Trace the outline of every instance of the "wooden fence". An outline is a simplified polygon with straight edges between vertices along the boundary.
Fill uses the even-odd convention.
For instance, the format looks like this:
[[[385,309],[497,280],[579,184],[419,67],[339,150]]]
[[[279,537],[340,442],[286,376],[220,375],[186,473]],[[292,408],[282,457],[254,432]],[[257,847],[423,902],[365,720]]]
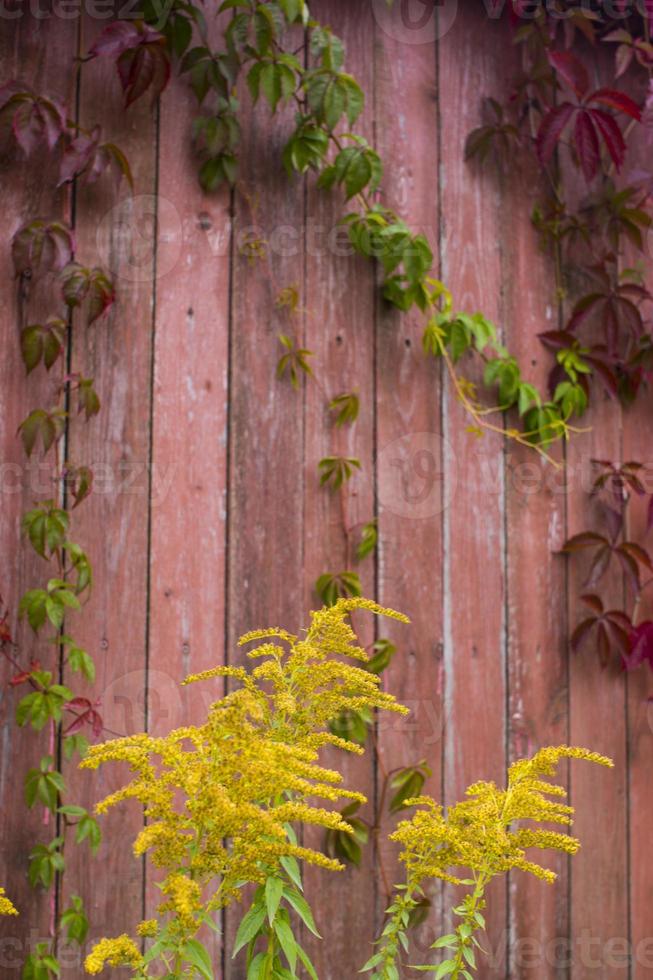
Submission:
[[[96,692],[113,732],[162,731],[197,718],[217,689],[180,689],[185,674],[237,658],[235,639],[249,627],[278,624],[297,630],[316,601],[312,587],[318,574],[344,566],[346,549],[338,500],[317,485],[318,459],[336,453],[359,457],[363,470],[347,485],[347,524],[354,526],[378,516],[381,549],[359,567],[365,593],[408,613],[412,625],[381,627],[400,649],[387,675],[388,687],[414,709],[410,720],[379,725],[379,762],[386,770],[424,758],[433,771],[427,790],[450,803],[475,778],[503,779],[507,761],[542,744],[570,741],[613,756],[617,766],[609,773],[578,765],[569,776],[583,850],[572,862],[555,861],[561,879],[554,888],[515,875],[493,888],[489,918],[490,965],[479,970],[480,978],[642,978],[653,974],[652,729],[651,674],[601,670],[593,649],[570,656],[568,634],[578,619],[579,572],[555,553],[568,534],[584,529],[591,511],[587,488],[591,457],[651,460],[650,409],[642,404],[621,419],[613,403],[597,401],[588,430],[567,445],[560,471],[526,450],[467,433],[468,420],[436,363],[422,356],[420,317],[397,315],[380,301],[375,269],[348,254],[338,229],[341,201],[282,171],[280,152],[290,120],[274,120],[246,100],[240,192],[204,195],[197,184],[189,134],[194,102],[185,84],[174,79],[155,111],[142,99],[125,112],[112,64],[89,63],[78,77],[72,59],[89,45],[104,22],[26,15],[0,21],[2,78],[19,77],[65,101],[83,125],[100,119],[106,134],[125,149],[135,174],[135,196],[103,186],[54,192],[41,164],[2,163],[3,246],[0,252],[2,355],[0,362],[1,592],[15,615],[18,596],[42,580],[44,566],[19,540],[19,517],[27,505],[49,493],[48,471],[25,463],[15,430],[29,409],[52,398],[52,381],[37,371],[26,381],[17,343],[27,298],[18,294],[7,245],[14,230],[33,215],[74,217],[79,256],[108,265],[117,280],[118,300],[109,317],[74,334],[72,368],[96,379],[103,410],[92,424],[72,426],[67,457],[95,466],[96,492],[75,512],[75,536],[91,553],[96,581],[78,633],[99,664]],[[439,21],[405,22],[382,1],[315,0],[315,13],[345,39],[350,67],[368,95],[362,126],[387,161],[384,200],[437,243],[438,271],[463,309],[481,309],[501,327],[507,343],[542,386],[549,365],[536,336],[556,319],[552,274],[529,221],[536,176],[517,162],[508,179],[463,164],[464,137],[478,122],[482,94],[504,95],[517,60],[504,24],[488,20],[483,3],[444,4]],[[54,828],[22,803],[24,771],[47,750],[47,740],[13,723],[16,692],[3,687],[1,698],[2,882],[24,913],[3,925],[0,976],[16,978],[22,953],[50,928],[50,900],[26,883],[27,852],[36,838],[48,839]],[[127,806],[105,818],[100,858],[70,852],[68,886],[88,898],[93,937],[128,932],[157,897],[130,847],[142,817]],[[360,870],[307,876],[324,940],[314,948],[321,980],[354,980],[381,921],[383,901],[373,849],[368,846]],[[274,378],[281,332],[300,334],[320,381],[298,391]],[[334,429],[324,399],[352,389],[360,392],[361,416],[353,427]],[[117,783],[118,773],[90,776],[64,767],[77,799],[89,805]],[[433,940],[453,896],[435,889],[432,915],[419,932],[418,951]],[[371,798],[378,791],[379,773],[371,752],[347,772]],[[289,285],[299,290],[301,311],[293,323],[274,300]],[[17,627],[18,643],[34,657],[49,655],[24,627]],[[246,242],[265,240],[264,257],[248,258]],[[234,980],[244,972],[226,959],[220,974]],[[72,952],[63,976],[84,976]],[[36,294],[28,299],[31,320],[44,311]],[[363,624],[364,641],[373,639],[373,624]]]

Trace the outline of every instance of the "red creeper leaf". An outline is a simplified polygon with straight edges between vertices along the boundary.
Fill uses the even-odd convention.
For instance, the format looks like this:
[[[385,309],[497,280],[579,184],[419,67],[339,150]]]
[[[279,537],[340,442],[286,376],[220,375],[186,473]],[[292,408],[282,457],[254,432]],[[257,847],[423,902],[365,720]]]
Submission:
[[[542,165],[548,163],[565,128],[576,111],[576,107],[570,103],[565,102],[549,111],[542,120],[536,138],[536,148],[539,159]]]
[[[580,110],[576,117],[574,129],[574,140],[581,168],[586,179],[590,182],[596,174],[600,162],[599,145],[597,134],[589,110]]]
[[[582,62],[571,52],[567,52],[548,50],[547,55],[550,63],[556,72],[580,99],[586,94],[589,87],[589,77],[586,69]]]
[[[641,121],[641,109],[629,96],[622,92],[606,88],[602,88],[592,93],[588,101],[597,102],[607,107],[623,113],[629,116],[637,121]]]

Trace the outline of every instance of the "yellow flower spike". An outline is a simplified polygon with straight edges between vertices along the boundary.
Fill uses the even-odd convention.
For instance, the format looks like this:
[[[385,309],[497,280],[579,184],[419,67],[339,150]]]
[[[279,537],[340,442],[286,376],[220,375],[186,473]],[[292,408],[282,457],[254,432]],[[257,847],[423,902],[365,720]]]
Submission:
[[[515,821],[553,822],[564,826],[572,823],[574,808],[560,801],[567,796],[564,787],[546,781],[542,777],[554,775],[560,760],[567,758],[584,760],[605,766],[613,766],[611,759],[586,749],[566,746],[541,748],[531,759],[517,761],[508,769],[508,785],[504,791],[491,782],[476,782],[467,788],[464,800],[450,807],[445,818],[441,807],[425,797],[410,802],[428,808],[417,812],[411,820],[402,821],[391,838],[405,845],[401,856],[408,869],[410,879],[417,883],[427,878],[440,878],[449,874],[450,867],[466,867],[472,874],[493,876],[514,868],[523,870],[549,881],[555,880],[553,873],[533,862],[526,860],[525,849],[533,847],[575,853],[581,844],[577,839],[568,835],[540,829],[511,829]]]
[[[578,851],[581,843],[573,836],[537,826],[543,822],[569,826],[575,810],[563,801],[567,794],[565,788],[542,778],[555,776],[558,763],[564,759],[579,759],[610,767],[613,760],[587,749],[564,746],[542,748],[530,759],[519,760],[509,767],[506,789],[501,789],[491,781],[478,781],[468,787],[463,800],[448,808],[447,812],[428,795],[409,800],[404,805],[418,807],[412,818],[401,821],[390,838],[402,844],[400,858],[407,870],[406,883],[398,889],[375,954],[367,961],[362,972],[374,971],[374,977],[397,975],[397,950],[407,944],[406,925],[407,917],[425,891],[425,883],[431,879],[474,886],[452,913],[460,920],[454,931],[436,941],[431,948],[447,958],[438,964],[451,979],[470,976],[468,966],[475,968],[475,952],[483,948],[475,934],[484,927],[485,890],[492,879],[511,870],[522,870],[550,884],[556,880],[555,872],[526,857],[529,849],[550,850],[572,855]],[[438,965],[420,968],[437,971]],[[533,821],[535,826],[524,826],[524,821]]]
[[[185,684],[227,676],[238,682],[230,693],[212,704],[203,723],[174,730],[162,738],[141,733],[90,747],[81,768],[95,769],[109,762],[127,763],[131,780],[95,805],[98,814],[131,798],[141,803],[146,822],[133,844],[135,856],[144,855],[165,873],[160,886],[163,897],[158,920],[148,920],[136,928],[139,936],[163,933],[180,947],[194,936],[207,915],[237,900],[245,882],[260,883],[281,872],[288,858],[336,871],[343,865],[314,849],[297,844],[293,829],[311,826],[348,833],[354,832],[337,810],[346,802],[366,803],[364,795],[342,787],[342,774],[319,765],[319,753],[326,745],[360,753],[363,747],[331,734],[328,724],[344,710],[408,712],[380,687],[380,678],[358,665],[368,659],[348,619],[358,609],[406,622],[406,617],[366,599],[354,597],[315,612],[301,638],[278,628],[247,633],[240,642],[261,641],[248,653],[249,667],[219,666],[186,677]],[[137,947],[125,936],[100,942],[87,959],[87,972],[99,972],[105,964],[127,963]]]

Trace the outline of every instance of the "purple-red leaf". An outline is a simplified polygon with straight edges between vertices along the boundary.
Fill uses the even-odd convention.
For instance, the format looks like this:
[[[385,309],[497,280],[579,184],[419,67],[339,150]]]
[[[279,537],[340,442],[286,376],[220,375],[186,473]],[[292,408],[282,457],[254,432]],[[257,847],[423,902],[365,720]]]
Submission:
[[[127,158],[117,145],[110,143],[99,143],[100,127],[96,127],[91,134],[79,134],[66,148],[61,161],[59,186],[82,175],[86,184],[93,184],[105,171],[112,173],[118,184],[122,176],[126,178],[131,188],[133,188],[132,174]]]
[[[102,56],[116,57],[128,50],[145,43],[166,41],[163,35],[151,28],[146,26],[139,22],[121,20],[110,23],[106,26],[89,50],[89,57]]]
[[[600,160],[598,137],[588,110],[580,110],[576,116],[574,131],[574,140],[581,168],[586,179],[590,182],[596,174]]]
[[[66,116],[64,108],[55,100],[37,95],[28,88],[22,90],[13,81],[0,92],[0,120],[10,122],[14,137],[25,154],[29,155],[44,141],[50,150],[56,145],[66,127]]]
[[[641,546],[635,542],[627,541],[620,545],[621,550],[630,554],[633,559],[643,566],[649,571],[653,573],[653,565],[649,553]]]
[[[576,339],[571,332],[562,330],[557,330],[538,333],[538,337],[544,346],[551,350],[556,351],[572,347]]]
[[[577,109],[571,103],[565,102],[547,112],[540,124],[536,139],[536,148],[539,159],[542,165],[548,163],[565,128]]]
[[[580,599],[594,611],[597,615],[601,615],[603,613],[604,607],[602,599],[597,594],[585,594],[580,596]]]
[[[113,284],[104,271],[98,267],[90,268],[82,266],[80,263],[74,262],[65,267],[62,273],[62,283],[63,297],[66,304],[71,307],[79,307],[88,297],[89,303],[87,325],[91,324],[108,310],[114,302],[115,296]]]
[[[571,636],[570,641],[572,649],[574,652],[578,651],[589,634],[596,624],[598,620],[594,617],[590,617],[590,618],[583,620],[574,630]]]
[[[595,532],[582,532],[573,536],[566,541],[562,547],[562,551],[568,553],[590,547],[595,547],[601,545],[607,545],[609,542],[605,537]]]
[[[634,100],[624,93],[620,91],[607,88],[601,88],[592,93],[588,101],[597,102],[607,107],[623,113],[638,121],[641,121],[641,109]]]
[[[70,735],[80,730],[86,725],[90,726],[94,736],[97,737],[101,734],[103,727],[103,721],[101,716],[97,709],[101,705],[99,700],[92,702],[89,699],[81,697],[76,697],[66,704],[66,709],[76,716],[69,726],[65,730],[64,735]]]
[[[650,531],[653,526],[653,495],[651,495],[649,499],[647,510],[647,532]]]
[[[167,52],[165,36],[140,22],[117,21],[107,26],[89,51],[90,57],[101,56],[114,56],[127,107],[141,96],[147,89],[151,87],[153,103],[168,84],[170,73],[170,60]]]
[[[589,87],[589,77],[586,69],[582,62],[571,52],[565,52],[549,50],[547,53],[549,62],[557,73],[580,99],[585,95]]]
[[[603,110],[597,109],[590,109],[589,112],[594,123],[601,135],[604,143],[613,162],[617,171],[619,171],[625,159],[626,145],[620,129],[615,119],[608,113]]]
[[[649,621],[644,621],[632,629],[629,639],[630,653],[624,656],[624,664],[627,670],[631,670],[641,665],[644,661],[648,661],[650,667],[653,669],[653,622]]]
[[[47,270],[60,270],[71,261],[74,251],[74,239],[72,231],[65,223],[58,221],[49,222],[42,219],[36,219],[20,228],[12,240],[12,257],[17,275],[32,274],[40,268]]]
[[[626,576],[629,580],[635,591],[639,591],[640,587],[640,581],[639,568],[636,561],[629,552],[621,545],[614,549],[614,553],[619,561]]]

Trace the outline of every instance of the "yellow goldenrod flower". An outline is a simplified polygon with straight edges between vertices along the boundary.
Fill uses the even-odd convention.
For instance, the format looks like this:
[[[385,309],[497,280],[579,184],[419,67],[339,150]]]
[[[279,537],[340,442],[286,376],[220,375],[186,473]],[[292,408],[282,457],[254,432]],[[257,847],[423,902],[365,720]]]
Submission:
[[[156,935],[158,930],[158,921],[155,919],[149,919],[140,922],[137,927],[137,934],[142,937],[152,937]]]
[[[469,968],[475,969],[475,955],[483,949],[475,933],[484,928],[485,890],[491,879],[512,869],[525,871],[547,882],[556,880],[554,872],[527,858],[526,851],[531,848],[550,849],[573,855],[581,843],[569,834],[523,825],[523,821],[551,822],[566,826],[571,825],[574,809],[562,801],[567,796],[564,787],[549,782],[543,777],[554,776],[560,759],[568,758],[581,759],[612,767],[613,763],[609,758],[582,748],[559,746],[543,748],[532,758],[516,762],[508,770],[507,788],[501,790],[492,782],[476,782],[466,789],[466,799],[450,807],[446,813],[431,797],[423,796],[405,802],[418,808],[412,818],[401,822],[390,838],[404,845],[400,857],[407,869],[407,881],[398,890],[376,951],[363,968],[363,972],[372,972],[372,980],[384,980],[398,975],[396,963],[400,948],[407,948],[406,924],[426,881],[434,878],[457,884],[474,886],[452,913],[461,920],[454,932],[440,938],[431,946],[444,958],[438,964],[420,967],[455,980],[470,976]]]
[[[571,825],[574,809],[560,801],[567,795],[563,787],[545,781],[542,777],[554,775],[559,761],[564,758],[582,759],[607,766],[614,765],[610,759],[581,748],[560,746],[543,748],[531,760],[520,760],[509,768],[507,789],[499,789],[493,782],[477,782],[468,787],[465,800],[449,808],[445,817],[442,807],[426,796],[409,802],[421,806],[410,820],[402,821],[391,838],[404,845],[401,857],[408,870],[410,880],[417,884],[430,877],[460,883],[461,879],[450,870],[463,867],[473,873],[494,876],[514,868],[526,871],[549,882],[555,880],[555,874],[526,858],[525,850],[529,848],[552,849],[575,854],[581,843],[574,837],[537,828],[533,829],[513,828],[514,822],[526,820]]]
[[[84,966],[87,973],[92,974],[97,974],[101,972],[105,965],[114,966],[128,966],[135,970],[142,966],[143,958],[137,946],[127,935],[124,934],[116,938],[104,938],[95,944],[91,952],[86,958]]]
[[[342,865],[317,850],[298,845],[291,825],[313,825],[352,834],[354,830],[337,812],[318,805],[320,800],[335,804],[345,801],[366,802],[364,795],[344,788],[341,774],[318,764],[321,748],[331,745],[357,753],[361,747],[330,733],[328,724],[344,710],[408,712],[380,687],[380,677],[351,663],[368,660],[347,618],[357,608],[405,620],[401,615],[365,599],[347,599],[312,614],[311,624],[301,638],[278,629],[248,633],[240,642],[263,641],[248,654],[251,667],[218,667],[187,677],[186,684],[227,676],[238,682],[237,688],[211,706],[204,724],[179,728],[160,738],[143,733],[92,746],[80,766],[93,770],[108,762],[127,762],[131,781],[96,804],[98,814],[125,800],[134,799],[142,804],[146,823],[133,844],[136,856],[146,854],[152,863],[166,872],[159,886],[165,898],[158,911],[165,920],[166,936],[180,948],[195,935],[206,915],[234,901],[245,882],[262,883],[289,859],[304,861],[333,871]],[[87,960],[87,972],[98,972],[110,956],[129,955],[130,949],[121,940],[102,940]],[[147,935],[159,925],[152,919],[138,927],[139,935]]]
[[[4,888],[0,886],[0,915],[18,915],[18,911],[13,904],[10,899],[6,897],[6,893]]]

